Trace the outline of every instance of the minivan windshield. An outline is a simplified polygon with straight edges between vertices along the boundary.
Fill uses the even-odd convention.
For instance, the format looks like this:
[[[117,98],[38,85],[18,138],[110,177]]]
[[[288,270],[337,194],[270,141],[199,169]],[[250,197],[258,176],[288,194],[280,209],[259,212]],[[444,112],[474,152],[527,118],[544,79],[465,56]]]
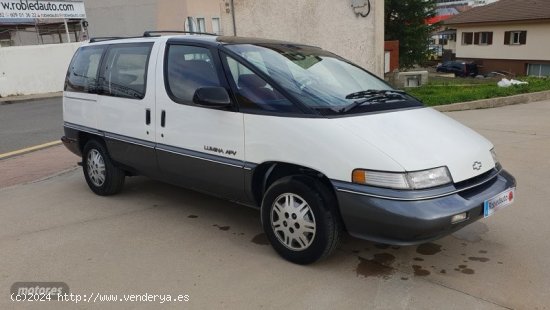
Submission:
[[[395,90],[383,81],[365,70],[338,56],[319,48],[301,45],[283,44],[273,44],[238,44],[225,46],[230,50],[236,53],[256,68],[268,76],[287,92],[303,104],[325,115],[361,113],[383,111],[416,107],[421,107],[422,103],[401,91]]]

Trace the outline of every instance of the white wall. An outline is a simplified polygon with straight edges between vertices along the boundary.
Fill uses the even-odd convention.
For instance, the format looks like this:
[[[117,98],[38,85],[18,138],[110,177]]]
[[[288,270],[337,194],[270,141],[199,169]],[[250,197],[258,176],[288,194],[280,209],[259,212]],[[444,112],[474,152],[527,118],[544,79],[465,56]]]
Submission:
[[[31,46],[9,47],[0,48],[0,96],[5,97],[15,95],[24,95],[45,93],[62,91],[67,70],[73,55],[81,43],[72,43],[68,44],[41,45]]]
[[[457,42],[456,51],[457,57],[464,58],[506,59],[519,60],[550,60],[550,42],[549,37],[550,23],[530,24],[525,23],[523,24],[495,25],[483,26],[457,26]],[[467,32],[493,32],[493,45],[462,45],[462,33]],[[504,45],[505,31],[527,31],[527,41],[526,45]]]
[[[352,61],[378,75],[383,77],[384,67],[384,1],[380,0],[375,1],[371,0],[372,8],[370,15],[363,17],[357,16],[351,6],[351,0],[340,1],[328,0],[287,0],[269,1],[247,0],[234,0],[237,35],[284,40],[299,43],[303,43],[318,46],[335,53]],[[231,14],[224,12],[221,16],[225,35],[232,35],[232,23]]]

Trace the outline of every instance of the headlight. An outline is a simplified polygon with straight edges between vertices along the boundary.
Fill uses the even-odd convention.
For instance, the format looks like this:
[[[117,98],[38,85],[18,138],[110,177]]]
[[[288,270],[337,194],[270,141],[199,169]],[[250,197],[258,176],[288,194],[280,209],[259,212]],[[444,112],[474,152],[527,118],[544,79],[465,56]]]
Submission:
[[[372,171],[357,169],[352,172],[352,180],[354,183],[379,187],[398,189],[423,189],[440,186],[451,183],[452,179],[448,170],[446,167],[440,167],[423,171],[403,173],[385,172]]]

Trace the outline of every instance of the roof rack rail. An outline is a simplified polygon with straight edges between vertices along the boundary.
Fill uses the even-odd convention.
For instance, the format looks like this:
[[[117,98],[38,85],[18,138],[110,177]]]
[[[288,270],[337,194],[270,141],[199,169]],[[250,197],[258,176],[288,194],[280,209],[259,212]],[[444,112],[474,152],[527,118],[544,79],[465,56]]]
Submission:
[[[184,31],[175,30],[160,30],[156,31],[145,31],[143,35],[143,37],[148,37],[159,36],[163,33],[175,33],[188,34],[201,35],[205,35],[218,36],[217,34],[205,32]]]
[[[140,36],[130,36],[128,37],[92,37],[89,42],[91,43],[107,41],[115,40],[130,39],[143,38]]]
[[[113,40],[124,39],[124,37],[92,37],[89,42],[92,43],[98,42],[105,41]]]

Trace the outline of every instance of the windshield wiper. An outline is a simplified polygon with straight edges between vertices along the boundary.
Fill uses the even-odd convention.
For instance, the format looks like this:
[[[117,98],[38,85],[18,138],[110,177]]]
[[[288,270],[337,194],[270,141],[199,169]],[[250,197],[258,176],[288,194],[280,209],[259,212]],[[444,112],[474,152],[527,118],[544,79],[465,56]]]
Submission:
[[[391,93],[402,94],[406,92],[399,90],[374,90],[370,89],[372,90],[367,90],[355,92],[350,94],[345,97],[345,99],[358,99],[372,96],[373,95],[384,95],[388,93]]]
[[[404,97],[405,92],[401,91],[393,90],[372,90],[370,91],[366,91],[354,93],[347,96],[346,99],[363,98],[363,99],[355,101],[349,105],[338,111],[338,113],[343,114],[347,113],[361,106],[368,104],[373,104],[377,103],[386,102],[392,99],[397,99],[406,100],[405,95]],[[359,95],[361,97],[355,97]]]

